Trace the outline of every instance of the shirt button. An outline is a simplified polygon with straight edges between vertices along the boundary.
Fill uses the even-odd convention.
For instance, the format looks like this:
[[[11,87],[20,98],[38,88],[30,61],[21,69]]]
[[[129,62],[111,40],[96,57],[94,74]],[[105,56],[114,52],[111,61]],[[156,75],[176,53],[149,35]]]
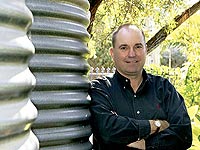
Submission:
[[[140,114],[140,111],[137,111],[137,114]]]
[[[135,94],[134,97],[137,97]]]
[[[126,82],[128,82],[128,79],[126,79]]]
[[[123,88],[125,89],[127,87],[124,86]]]

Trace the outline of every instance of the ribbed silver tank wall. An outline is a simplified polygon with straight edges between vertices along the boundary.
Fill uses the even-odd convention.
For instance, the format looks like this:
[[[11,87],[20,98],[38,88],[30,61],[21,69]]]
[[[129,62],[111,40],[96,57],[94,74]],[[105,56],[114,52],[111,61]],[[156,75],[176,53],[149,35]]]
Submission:
[[[30,67],[36,77],[36,86],[31,95],[31,99],[38,109],[39,115],[33,126],[33,131],[39,139],[41,150],[87,150],[91,149],[91,144],[89,141],[89,137],[91,134],[91,129],[89,123],[90,114],[88,109],[89,105],[89,101],[87,100],[88,80],[85,76],[88,71],[88,65],[84,57],[84,55],[88,53],[87,44],[89,37],[87,30],[87,26],[89,25],[89,2],[85,0],[26,0],[27,5],[34,15],[34,22],[30,30],[30,36],[36,50],[36,55],[30,60]]]
[[[37,109],[30,100],[29,96],[28,96],[31,90],[35,85],[35,78],[28,68],[28,62],[30,58],[34,53],[34,46],[28,38],[26,34],[33,20],[33,17],[30,10],[27,7],[24,0],[1,0],[0,5],[0,150],[39,150],[39,143],[36,137],[30,129],[33,122],[37,116]]]

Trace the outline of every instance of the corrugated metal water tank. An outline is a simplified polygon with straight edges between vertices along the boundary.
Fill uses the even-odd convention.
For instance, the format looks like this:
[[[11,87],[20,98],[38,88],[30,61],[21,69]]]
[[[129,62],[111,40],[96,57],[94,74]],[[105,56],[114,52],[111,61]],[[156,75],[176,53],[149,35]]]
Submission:
[[[39,143],[36,137],[31,130],[31,126],[33,122],[37,116],[37,110],[31,101],[30,102],[29,94],[31,90],[35,85],[35,78],[28,68],[28,62],[30,58],[34,53],[34,46],[28,38],[26,34],[33,20],[33,17],[30,10],[26,6],[24,0],[1,0],[0,5],[1,5],[0,10],[0,150],[39,150]]]
[[[41,150],[87,150],[91,149],[91,144],[89,141],[89,137],[91,134],[91,129],[89,123],[89,119],[90,115],[88,107],[89,107],[89,102],[87,99],[87,91],[89,86],[87,77],[85,77],[89,68],[85,56],[88,52],[87,43],[89,39],[89,35],[87,31],[87,27],[89,24],[89,2],[85,0],[26,0],[27,5],[34,15],[34,22],[29,33],[31,39],[37,52],[31,60],[29,65],[36,78],[36,86],[31,95],[31,99],[38,109],[39,115],[33,126],[33,130],[39,140]]]

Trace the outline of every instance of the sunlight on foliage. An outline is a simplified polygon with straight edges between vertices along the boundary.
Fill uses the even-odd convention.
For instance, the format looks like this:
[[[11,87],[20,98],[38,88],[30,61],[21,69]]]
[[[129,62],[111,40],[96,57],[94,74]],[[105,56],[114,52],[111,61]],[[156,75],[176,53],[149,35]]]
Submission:
[[[181,50],[187,57],[187,62],[183,64],[182,68],[185,72],[184,77],[185,77],[184,84],[176,86],[179,88],[180,92],[184,97],[186,101],[188,106],[196,105],[200,105],[200,78],[199,74],[200,62],[200,35],[198,31],[200,31],[200,13],[198,12],[195,14],[191,17],[178,28],[177,27],[176,31],[171,34],[167,38],[163,43],[163,48],[164,50],[168,44],[173,43],[179,43],[183,46],[186,47]]]
[[[200,148],[200,139],[199,141],[200,133],[200,122],[196,116],[197,116],[199,106],[197,105],[193,106],[192,106],[188,108],[188,112],[190,116],[191,122],[192,120],[192,126],[193,138],[192,147],[188,150],[199,150]]]

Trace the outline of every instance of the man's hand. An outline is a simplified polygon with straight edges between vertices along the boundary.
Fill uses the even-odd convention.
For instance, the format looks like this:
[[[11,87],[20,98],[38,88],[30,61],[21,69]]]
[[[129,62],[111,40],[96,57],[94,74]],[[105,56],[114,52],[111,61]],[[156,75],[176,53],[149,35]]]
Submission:
[[[139,140],[135,142],[131,143],[126,146],[130,147],[135,148],[143,150],[145,149],[145,141],[146,140],[142,139],[140,140]]]
[[[160,132],[164,130],[169,127],[169,123],[167,121],[163,120],[159,120],[161,124],[159,131]],[[157,128],[154,123],[156,121],[154,120],[149,120],[151,128],[151,133],[149,134],[154,134],[157,129]]]

